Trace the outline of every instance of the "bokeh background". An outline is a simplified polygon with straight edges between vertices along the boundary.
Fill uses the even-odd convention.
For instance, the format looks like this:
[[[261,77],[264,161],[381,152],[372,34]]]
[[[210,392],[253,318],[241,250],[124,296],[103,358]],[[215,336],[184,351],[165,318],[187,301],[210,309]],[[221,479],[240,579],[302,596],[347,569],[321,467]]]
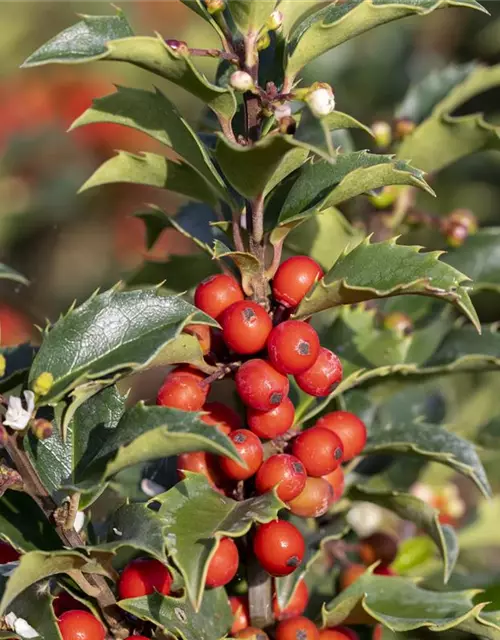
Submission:
[[[90,105],[92,98],[112,92],[114,83],[149,87],[159,79],[124,65],[101,62],[82,66],[60,66],[20,69],[23,60],[42,43],[77,20],[76,14],[114,14],[114,8],[106,2],[39,1],[0,2],[0,259],[26,275],[32,284],[28,288],[2,284],[0,291],[1,344],[14,344],[30,336],[33,323],[43,325],[46,318],[53,319],[76,298],[81,300],[97,287],[111,284],[134,271],[146,254],[143,223],[131,216],[146,202],[158,203],[171,213],[179,206],[179,197],[132,186],[115,185],[77,195],[78,188],[102,161],[113,155],[113,149],[135,150],[152,148],[152,141],[137,132],[111,125],[96,125],[66,133],[68,126]],[[391,118],[410,83],[451,62],[482,60],[490,63],[500,61],[500,3],[491,1],[486,3],[492,18],[478,12],[456,9],[438,11],[425,18],[411,18],[378,28],[328,53],[305,71],[304,80],[319,79],[333,84],[339,108],[368,124],[379,118]],[[472,208],[484,225],[498,216],[500,164],[497,155],[487,153],[470,158],[442,173],[434,185],[440,199],[425,203],[430,210],[443,213],[457,206]],[[178,0],[126,1],[123,7],[138,33],[149,34],[157,31],[167,38],[185,39],[191,46],[205,47],[214,44],[209,27]],[[166,232],[149,257],[158,259],[193,250],[188,241],[172,230]],[[200,118],[202,104],[181,90],[167,84],[164,89],[194,123]],[[215,62],[200,58],[200,64],[208,75],[214,75]],[[297,12],[308,2],[296,0]],[[498,104],[499,96],[491,95],[491,105]],[[359,143],[366,146],[366,135]]]

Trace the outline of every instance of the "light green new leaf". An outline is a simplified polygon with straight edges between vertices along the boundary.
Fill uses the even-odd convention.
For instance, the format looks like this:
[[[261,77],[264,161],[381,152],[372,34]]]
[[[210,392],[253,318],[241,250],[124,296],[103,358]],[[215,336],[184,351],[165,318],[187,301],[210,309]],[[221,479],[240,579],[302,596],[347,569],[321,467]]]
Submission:
[[[185,579],[187,595],[197,610],[201,605],[208,564],[215,551],[218,540],[224,536],[239,537],[247,533],[254,522],[265,523],[275,519],[279,510],[285,506],[272,492],[239,502],[222,495],[210,487],[206,478],[200,474],[189,474],[186,480],[176,485],[166,493],[157,496],[152,500],[161,504],[159,513],[168,520],[166,540],[168,552]]]
[[[365,455],[383,453],[406,454],[414,456],[420,456],[447,466],[471,479],[487,498],[492,494],[485,471],[473,444],[440,426],[417,421],[410,423],[403,423],[392,420],[390,416],[386,419],[380,418],[378,422],[371,426],[367,445],[364,451]]]
[[[421,252],[421,247],[397,245],[395,239],[373,244],[368,238],[349,252],[342,255],[332,268],[302,301],[296,311],[295,316],[299,318],[308,316],[319,311],[345,304],[354,304],[365,300],[382,298],[404,294],[416,294],[439,298],[451,303],[464,313],[480,331],[479,321],[464,284],[469,280],[465,275],[439,260],[440,252]]]
[[[90,491],[125,468],[141,463],[193,451],[206,451],[218,455],[223,455],[237,461],[240,459],[231,441],[223,434],[201,420],[198,412],[181,411],[167,407],[149,406],[140,403],[125,412],[115,427],[92,440],[80,463],[78,482],[68,482],[69,487],[79,491]]]
[[[477,591],[435,592],[422,589],[408,579],[400,577],[388,577],[372,575],[368,571],[332,601],[323,607],[322,615],[323,626],[328,627],[342,624],[360,602],[365,612],[394,631],[403,632],[427,627],[431,631],[444,631],[454,628],[465,620],[477,618],[484,605],[474,605],[472,599]]]
[[[219,196],[225,198],[227,191],[223,181],[214,166],[202,142],[171,101],[157,88],[154,92],[118,86],[116,92],[102,98],[95,99],[91,108],[84,112],[72,125],[70,130],[93,123],[113,123],[139,130],[171,148],[189,164],[214,190]]]
[[[226,592],[223,588],[206,590],[199,610],[195,610],[186,594],[179,598],[168,597],[155,593],[147,597],[123,600],[118,603],[120,607],[137,618],[149,621],[158,626],[166,632],[184,640],[218,640],[225,637],[228,633],[232,623],[232,615]]]
[[[396,160],[391,156],[358,151],[338,155],[334,164],[321,161],[308,163],[303,167],[299,176],[291,188],[281,210],[278,223],[282,225],[297,219],[308,217],[328,207],[336,205],[348,199],[387,185],[411,185],[433,193],[424,180],[423,173],[406,162]]]
[[[22,555],[19,564],[10,577],[8,581],[0,603],[0,615],[4,614],[14,599],[35,583],[45,578],[60,574],[70,574],[74,571],[80,571],[84,573],[92,573],[107,576],[107,572],[99,563],[75,551],[64,551],[52,552],[32,551]]]
[[[28,67],[51,63],[77,63],[104,60],[128,62],[158,75],[180,86],[199,98],[221,117],[229,121],[236,111],[236,100],[234,94],[230,89],[217,87],[208,81],[206,77],[197,70],[189,56],[174,50],[160,37],[135,37],[128,23],[119,11],[118,16],[84,16],[82,21],[60,33],[32,54],[22,66]]]
[[[260,31],[273,11],[276,4],[276,0],[228,0],[228,7],[232,17],[236,25],[242,34],[246,35],[251,33],[256,34]]]
[[[120,395],[116,388],[112,386],[101,391],[77,408],[66,430],[66,437],[64,441],[58,430],[54,429],[53,436],[44,440],[38,440],[29,432],[24,439],[24,447],[45,488],[58,503],[64,495],[63,487],[79,485],[80,480],[85,478],[87,468],[91,462],[96,450],[105,445],[106,440],[117,425],[125,409],[126,398]],[[99,486],[96,493],[84,497],[81,506],[86,506],[101,492]]]
[[[479,66],[461,83],[456,85],[445,98],[434,109],[428,118],[417,127],[413,133],[405,138],[398,151],[398,156],[406,158],[410,157],[415,164],[428,172],[436,172],[470,154],[487,149],[498,149],[500,145],[500,128],[486,121],[483,113],[471,113],[464,115],[454,115],[460,108],[476,97],[500,85],[500,65],[492,67]]]
[[[79,190],[80,193],[86,190],[107,184],[120,183],[138,184],[165,189],[185,195],[191,198],[215,205],[218,201],[214,192],[203,178],[189,165],[182,162],[177,162],[156,154],[145,152],[139,155],[123,151],[119,151],[117,155],[102,164]]]
[[[45,335],[30,372],[30,385],[44,372],[52,373],[54,384],[42,402],[46,404],[54,404],[72,390],[88,381],[99,381],[105,379],[108,387],[117,377],[148,366],[163,349],[175,340],[187,324],[198,323],[216,326],[213,320],[179,297],[162,296],[155,290],[146,290],[125,292],[116,287],[101,294],[94,295],[80,306],[69,310],[67,314],[61,317]]]
[[[348,488],[347,496],[351,501],[370,502],[395,513],[403,520],[408,520],[414,523],[418,529],[426,532],[436,545],[443,560],[444,578],[445,583],[449,580],[458,556],[458,542],[453,529],[442,525],[439,521],[439,511],[413,495],[393,491],[389,492],[372,490],[357,486]]]
[[[480,229],[475,235],[470,235],[461,247],[449,251],[443,258],[445,262],[455,267],[460,267],[473,280],[474,284],[472,293],[483,290],[500,291],[500,227],[489,227]]]
[[[411,15],[425,15],[436,9],[451,6],[461,6],[485,11],[476,0],[348,0],[341,3],[329,3],[296,24],[290,35],[287,70],[287,76],[293,80],[298,72],[308,63],[327,51],[358,35],[382,24]]]

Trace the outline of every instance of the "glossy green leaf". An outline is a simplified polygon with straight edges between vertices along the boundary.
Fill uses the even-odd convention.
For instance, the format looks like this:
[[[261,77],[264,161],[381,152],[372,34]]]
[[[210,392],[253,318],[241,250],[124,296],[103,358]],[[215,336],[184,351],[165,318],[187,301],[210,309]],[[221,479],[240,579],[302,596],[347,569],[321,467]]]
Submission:
[[[163,297],[155,290],[148,290],[125,292],[116,287],[104,293],[94,295],[80,306],[69,310],[66,315],[62,316],[45,335],[30,372],[30,385],[43,373],[48,371],[53,375],[54,383],[50,391],[43,399],[44,404],[54,403],[76,387],[90,380],[106,380],[107,385],[123,374],[146,367],[163,349],[178,337],[184,327],[189,323],[214,324],[213,320],[179,297]]]
[[[200,474],[189,474],[187,479],[175,486],[166,493],[154,498],[153,501],[161,504],[159,514],[168,519],[167,534],[166,540],[168,552],[184,577],[188,596],[196,609],[200,607],[208,564],[216,548],[217,541],[223,536],[238,537],[246,534],[254,522],[264,523],[275,519],[279,510],[285,506],[272,492],[239,502],[222,495],[210,487],[205,477]]]
[[[449,6],[459,6],[482,9],[481,5],[475,0],[349,0],[340,4],[330,3],[311,14],[297,24],[290,34],[289,57],[287,68],[287,75],[294,79],[301,68],[325,52],[362,33],[373,28],[396,19],[412,15],[424,15],[438,8]]]
[[[228,7],[235,23],[239,30],[244,34],[257,34],[265,24],[268,18],[274,9],[277,0],[228,0]]]
[[[29,281],[21,274],[14,269],[4,264],[0,263],[0,280],[8,280],[20,283],[25,285],[29,285]]]
[[[62,545],[61,541],[54,528],[34,501],[28,494],[15,491],[7,491],[0,499],[0,538],[7,541],[18,550],[25,552],[38,550],[49,551],[60,549]]]
[[[500,65],[492,67],[478,66],[476,70],[469,74],[463,82],[457,85],[435,108],[430,115],[412,134],[405,138],[398,151],[398,156],[402,158],[411,157],[415,164],[428,172],[436,172],[468,155],[482,150],[500,148],[500,128],[486,120],[483,113],[477,112],[461,115],[456,114],[461,108],[476,97],[500,85]]]
[[[165,189],[179,193],[194,199],[215,205],[217,201],[215,194],[204,179],[189,165],[181,162],[177,162],[156,154],[146,152],[138,155],[123,151],[119,151],[117,155],[103,163],[84,184],[80,189],[80,193],[89,189],[113,183],[124,183],[137,184]]]
[[[81,462],[82,472],[78,482],[69,485],[77,490],[89,491],[124,469],[143,462],[160,459],[190,451],[205,451],[239,460],[238,455],[232,443],[225,435],[200,420],[199,413],[182,411],[166,407],[156,406],[148,406],[140,403],[125,412],[114,429],[110,430],[100,438],[94,437]]]
[[[479,330],[479,322],[466,287],[467,277],[439,260],[440,252],[421,253],[421,247],[397,245],[395,239],[373,244],[368,238],[350,252],[342,255],[332,268],[302,301],[296,311],[296,317],[306,317],[319,311],[345,304],[352,304],[371,299],[383,298],[403,294],[416,294],[439,298],[452,304],[465,314]]]
[[[445,631],[455,627],[467,619],[477,619],[484,605],[474,605],[472,599],[476,591],[435,592],[422,589],[408,579],[397,577],[384,577],[366,573],[322,609],[323,626],[334,626],[342,623],[359,603],[368,614],[394,631],[404,632],[427,627],[430,631]]]
[[[85,16],[80,23],[62,32],[31,55],[22,66],[28,67],[51,63],[76,63],[97,60],[105,60],[127,62],[156,74],[182,87],[200,99],[223,118],[230,121],[236,110],[236,101],[232,91],[212,84],[196,69],[189,56],[174,50],[160,37],[135,37],[123,15],[119,12],[117,16]]]
[[[206,277],[220,273],[219,265],[205,254],[189,254],[187,255],[172,255],[165,261],[146,260],[136,271],[127,278],[127,285],[133,287],[155,285],[165,282],[169,292],[182,293],[196,286]]]
[[[65,30],[43,45],[24,62],[23,67],[31,67],[51,63],[66,63],[85,62],[99,59],[107,54],[107,43],[112,40],[132,37],[134,33],[130,25],[122,12],[118,11],[117,15],[111,16],[83,16],[81,21]]]
[[[58,430],[54,429],[53,436],[44,440],[38,440],[30,432],[25,436],[24,443],[25,449],[45,488],[58,503],[64,495],[63,487],[76,486],[85,479],[87,470],[96,452],[110,436],[111,432],[115,430],[124,411],[126,398],[120,395],[116,388],[112,386],[101,391],[77,408],[66,430],[66,437],[64,441]],[[92,500],[92,496],[85,496],[86,505]],[[98,492],[103,488],[97,487]]]
[[[334,164],[321,161],[308,163],[302,168],[299,176],[291,188],[279,215],[279,224],[284,224],[296,219],[307,217],[324,209],[383,186],[400,184],[416,186],[432,193],[424,179],[423,173],[406,162],[393,160],[393,156],[368,153],[366,150],[338,155]]]
[[[461,247],[451,250],[443,257],[444,261],[455,267],[460,267],[474,282],[473,292],[484,290],[500,291],[500,227],[487,227],[481,229],[474,235],[469,236],[466,241]]]
[[[443,560],[444,582],[448,582],[458,557],[458,542],[453,529],[442,525],[439,521],[439,511],[413,495],[393,491],[389,492],[368,489],[358,486],[348,488],[347,497],[353,501],[370,502],[393,512],[402,519],[413,522],[419,530],[425,531],[436,545]]]
[[[328,555],[325,547],[331,542],[340,539],[345,536],[349,529],[348,525],[342,517],[335,517],[332,522],[321,528],[321,532],[312,531],[304,524],[304,520],[298,517],[292,517],[288,519],[300,530],[304,537],[306,545],[306,548],[303,560],[298,568],[288,576],[275,578],[274,580],[275,592],[280,609],[284,610],[289,603],[299,582],[307,577],[316,562],[324,562]]]
[[[102,98],[95,99],[91,108],[84,112],[72,125],[70,130],[94,123],[112,123],[139,130],[171,148],[195,170],[220,197],[225,198],[227,193],[224,183],[214,166],[203,144],[186,120],[182,116],[172,102],[156,87],[154,92],[118,86],[116,92]]]
[[[497,325],[484,326],[480,337],[471,325],[463,325],[459,324],[449,332],[431,359],[426,363],[425,368],[431,372],[446,369],[452,371],[467,371],[495,369],[500,365],[500,336]]]
[[[52,552],[32,551],[22,555],[19,564],[10,577],[0,603],[0,616],[9,610],[9,605],[22,593],[33,584],[45,578],[60,574],[69,574],[74,571],[80,571],[84,573],[92,573],[102,575],[108,574],[99,563],[75,551],[66,551]]]
[[[123,600],[118,603],[120,607],[134,616],[151,622],[167,632],[183,640],[218,640],[226,636],[231,625],[232,617],[227,595],[223,587],[206,591],[199,609],[195,610],[186,594],[181,598],[166,597],[158,593],[153,594],[147,597]]]
[[[418,421],[410,423],[400,422],[388,416],[380,418],[378,422],[371,427],[367,446],[363,452],[367,454],[390,453],[417,456],[443,464],[468,477],[473,481],[485,496],[491,496],[491,491],[485,471],[473,444],[440,426]]]

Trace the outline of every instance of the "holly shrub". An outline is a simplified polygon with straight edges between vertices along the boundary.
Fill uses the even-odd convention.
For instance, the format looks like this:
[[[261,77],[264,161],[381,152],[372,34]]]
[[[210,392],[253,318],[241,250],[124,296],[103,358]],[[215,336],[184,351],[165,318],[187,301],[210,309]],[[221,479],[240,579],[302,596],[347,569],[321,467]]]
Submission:
[[[482,94],[500,87],[500,67],[471,64],[440,70],[410,89],[391,122],[375,121],[370,128],[337,109],[343,95],[324,82],[300,83],[303,68],[320,55],[383,23],[452,6],[483,11],[477,0],[351,0],[305,4],[286,0],[182,0],[221,39],[219,48],[199,49],[168,34],[136,35],[123,13],[85,17],[38,49],[23,65],[124,61],[180,86],[207,106],[198,134],[169,100],[167,90],[118,87],[113,94],[97,99],[72,125],[117,124],[144,133],[166,147],[166,154],[118,152],[90,177],[81,190],[126,182],[165,189],[190,199],[173,218],[152,204],[139,213],[151,247],[168,227],[192,239],[200,251],[179,262],[147,263],[131,278],[74,306],[42,330],[41,344],[3,348],[0,490],[0,638],[85,639],[166,638],[218,640],[226,637],[289,640],[455,637],[500,638],[500,615],[489,594],[468,589],[478,585],[459,552],[459,527],[469,515],[459,488],[475,486],[486,498],[492,493],[476,444],[498,445],[498,416],[485,411],[482,433],[456,433],[445,418],[443,390],[450,380],[466,380],[459,393],[467,395],[474,375],[500,368],[500,343],[496,325],[481,325],[470,295],[499,289],[498,228],[479,229],[473,212],[459,208],[440,218],[421,209],[419,192],[435,195],[430,185],[437,173],[474,152],[499,147],[499,129],[482,111],[469,108]],[[432,462],[450,469],[456,480],[436,494],[417,480]],[[131,384],[152,367],[165,371],[161,386],[152,384],[144,401],[135,402]],[[345,149],[345,129],[355,129],[374,152]],[[425,229],[433,248],[448,246],[448,254],[410,244],[417,231]],[[200,57],[214,66],[214,83],[197,68]],[[3,265],[0,276],[25,284],[23,276]]]

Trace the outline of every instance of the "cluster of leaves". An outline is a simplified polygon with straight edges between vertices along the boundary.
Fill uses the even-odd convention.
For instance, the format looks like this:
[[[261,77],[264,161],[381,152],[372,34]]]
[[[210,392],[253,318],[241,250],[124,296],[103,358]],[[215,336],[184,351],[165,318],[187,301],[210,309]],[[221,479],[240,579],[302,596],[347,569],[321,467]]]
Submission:
[[[196,338],[182,332],[187,324],[219,325],[177,294],[190,289],[204,276],[227,268],[237,273],[248,290],[262,266],[256,256],[235,246],[231,232],[248,200],[263,200],[265,241],[288,254],[307,253],[320,262],[327,272],[294,312],[297,318],[313,317],[325,343],[338,353],[344,366],[345,380],[322,402],[294,390],[298,428],[332,407],[346,407],[362,416],[369,429],[369,443],[346,497],[324,529],[306,532],[308,551],[300,570],[276,583],[277,597],[284,608],[301,576],[306,578],[321,605],[309,613],[329,627],[352,619],[353,611],[366,614],[353,623],[377,620],[403,637],[424,626],[434,632],[453,628],[487,638],[500,638],[500,612],[484,610],[469,591],[443,591],[443,582],[453,579],[459,544],[453,528],[441,525],[434,508],[406,492],[427,463],[436,462],[470,479],[486,497],[491,492],[483,465],[474,444],[445,425],[437,385],[455,375],[499,370],[500,338],[496,326],[481,326],[470,295],[500,288],[496,228],[483,230],[447,256],[398,243],[391,235],[405,230],[396,204],[380,242],[369,236],[370,225],[354,226],[338,206],[387,186],[400,185],[402,195],[420,189],[432,193],[422,170],[434,173],[473,152],[498,147],[498,128],[480,113],[464,114],[464,105],[500,83],[500,67],[469,66],[449,69],[411,89],[395,116],[410,120],[417,126],[392,155],[335,149],[331,139],[337,130],[366,127],[338,110],[319,120],[302,104],[294,134],[280,132],[271,114],[263,129],[269,132],[251,144],[240,144],[243,99],[228,83],[228,60],[222,60],[215,84],[196,68],[195,55],[156,36],[136,36],[121,11],[111,16],[87,16],[33,53],[24,66],[104,60],[127,62],[174,83],[203,101],[221,126],[215,133],[198,135],[163,92],[119,87],[115,93],[96,100],[72,127],[104,122],[123,125],[147,134],[167,147],[168,155],[117,153],[86,182],[82,189],[118,182],[147,185],[172,191],[198,201],[185,205],[173,219],[154,207],[140,214],[151,246],[169,226],[192,238],[200,250],[195,256],[146,265],[127,282],[74,307],[44,331],[39,350],[22,347],[4,353],[8,370],[0,382],[5,399],[35,385],[42,373],[52,375],[52,387],[37,399],[37,410],[54,423],[54,434],[45,441],[24,434],[21,447],[54,509],[75,493],[88,518],[85,533],[70,550],[47,520],[42,501],[12,490],[0,497],[0,536],[24,553],[18,566],[2,573],[0,616],[12,610],[35,627],[43,638],[59,638],[49,592],[35,588],[43,580],[75,594],[98,614],[99,592],[82,590],[82,576],[102,576],[112,581],[131,554],[148,554],[169,565],[176,579],[177,597],[156,595],[119,602],[121,609],[183,640],[217,640],[227,635],[231,618],[225,589],[203,590],[209,560],[221,535],[244,536],[252,525],[285,516],[284,506],[273,493],[239,502],[216,493],[201,476],[190,475],[179,485],[172,481],[168,459],[182,452],[202,450],[239,459],[228,437],[201,422],[199,414],[129,402],[123,391],[130,376],[157,364],[192,363],[210,373]],[[389,578],[368,574],[337,596],[333,576],[323,570],[327,543],[349,534],[340,513],[359,502],[376,504],[413,523],[435,543],[423,560],[432,562],[436,549],[442,560],[440,589],[431,591],[406,578]],[[476,0],[350,0],[320,5],[298,17],[291,28],[271,33],[271,49],[261,52],[261,72],[288,94],[305,64],[357,34],[397,18],[454,5],[481,9]],[[274,6],[272,2],[229,0],[224,19],[238,37],[260,32]],[[410,334],[385,328],[380,319],[394,312],[404,313],[415,325]],[[212,25],[225,48],[228,36],[200,0],[182,1]],[[139,490],[139,479],[146,476],[161,480],[167,491],[149,502]],[[132,482],[139,502],[111,501],[130,492]],[[104,493],[105,525],[93,516]],[[3,266],[0,276],[20,280],[19,276]],[[391,468],[377,466],[382,454]],[[401,456],[411,456],[412,464],[398,462]],[[145,288],[166,280],[166,287]],[[409,568],[420,568],[421,558]]]

